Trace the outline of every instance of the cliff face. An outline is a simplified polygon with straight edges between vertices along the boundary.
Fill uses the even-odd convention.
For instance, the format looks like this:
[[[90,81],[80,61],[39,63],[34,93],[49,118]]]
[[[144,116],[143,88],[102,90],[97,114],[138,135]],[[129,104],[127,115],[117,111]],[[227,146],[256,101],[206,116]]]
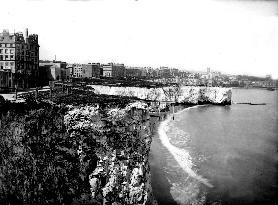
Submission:
[[[150,169],[148,159],[151,141],[151,136],[149,122],[149,117],[146,104],[136,102],[128,105],[123,109],[115,108],[102,111],[97,107],[88,106],[72,108],[65,117],[64,121],[71,138],[75,138],[85,134],[86,139],[81,137],[79,141],[78,152],[79,159],[82,167],[86,167],[83,174],[88,173],[88,178],[90,186],[91,196],[95,201],[101,204],[152,204],[153,200],[150,179]],[[86,145],[88,136],[95,141],[96,145],[94,150],[88,150]],[[96,165],[89,166],[91,159],[96,161]]]
[[[0,157],[0,204],[71,204],[74,200],[79,204],[150,204],[154,202],[152,194],[149,163],[148,158],[151,142],[151,137],[148,108],[146,104],[138,102],[126,104],[105,104],[92,103],[67,105],[44,102],[37,103],[36,101],[27,103],[13,103],[5,102],[0,104],[0,149],[3,153]],[[92,95],[89,99],[97,96],[90,92],[85,94]],[[71,97],[64,102],[73,101]],[[81,95],[73,95],[79,99]]]
[[[196,104],[204,103],[221,104],[231,104],[231,99],[232,93],[230,88],[210,87],[195,87],[191,86],[173,87],[151,88],[129,87],[114,87],[98,85],[90,85],[94,90],[95,93],[100,94],[104,94],[122,96],[136,97],[140,99],[154,101],[161,101],[159,102],[168,101],[181,103]]]

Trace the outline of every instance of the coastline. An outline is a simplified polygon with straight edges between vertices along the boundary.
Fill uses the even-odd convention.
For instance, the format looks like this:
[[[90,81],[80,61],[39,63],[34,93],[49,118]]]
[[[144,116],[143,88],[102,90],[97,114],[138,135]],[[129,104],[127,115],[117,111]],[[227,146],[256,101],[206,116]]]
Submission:
[[[158,117],[151,117],[151,126],[153,130],[152,131],[153,139],[152,137],[151,150],[149,156],[150,169],[151,173],[151,184],[154,197],[157,202],[158,205],[177,205],[177,204],[174,200],[170,192],[171,185],[166,177],[164,170],[162,168],[165,162],[165,155],[170,153],[165,152],[159,138],[157,130],[159,125],[161,122]]]
[[[202,176],[197,174],[193,169],[194,163],[192,162],[192,158],[189,153],[188,150],[182,149],[175,146],[170,142],[167,132],[169,128],[169,124],[173,118],[174,121],[174,114],[173,114],[169,116],[160,124],[160,125],[158,129],[159,135],[159,137],[164,147],[166,147],[171,154],[179,165],[184,171],[186,173],[192,178],[196,179],[196,180],[205,185],[208,187],[212,188],[213,186],[207,179]],[[190,107],[182,110],[176,113],[178,115],[192,107]],[[197,105],[193,107],[196,107],[204,106],[206,105]]]
[[[151,182],[153,192],[155,199],[159,205],[176,205],[178,204],[173,198],[170,192],[171,186],[167,178],[164,169],[163,171],[163,166],[165,166],[166,161],[165,159],[166,155],[172,155],[162,143],[159,134],[158,130],[160,125],[166,120],[173,117],[173,111],[171,110],[167,112],[162,112],[160,116],[151,116],[151,127],[153,136],[151,145],[150,158],[149,160],[151,169]],[[187,109],[196,106],[190,105],[176,105],[175,108],[175,114],[179,114]]]
[[[207,179],[196,173],[193,169],[194,164],[193,164],[191,156],[187,150],[181,149],[172,145],[167,135],[168,125],[172,120],[176,120],[178,115],[190,109],[195,108],[202,106],[208,106],[206,105],[179,105],[175,106],[175,110],[174,115],[172,108],[169,112],[162,113],[161,118],[157,117],[157,119],[152,119],[155,123],[150,125],[152,125],[154,129],[152,143],[151,145],[150,158],[149,160],[151,169],[151,180],[153,193],[155,198],[159,205],[176,205],[180,203],[174,199],[171,192],[172,184],[168,181],[167,174],[163,168],[167,166],[165,157],[170,158],[176,161],[188,176],[196,180],[200,183],[210,188],[214,187]]]

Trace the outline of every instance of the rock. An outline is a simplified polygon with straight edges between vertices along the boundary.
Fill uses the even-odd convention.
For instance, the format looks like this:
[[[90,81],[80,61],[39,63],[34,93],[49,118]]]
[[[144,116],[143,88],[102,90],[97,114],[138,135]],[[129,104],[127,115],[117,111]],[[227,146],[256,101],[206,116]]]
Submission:
[[[70,110],[64,118],[67,129],[72,138],[79,136],[75,133],[82,133],[77,152],[80,159],[81,167],[86,167],[85,163],[83,159],[95,149],[97,157],[96,167],[88,176],[90,185],[91,197],[100,204],[151,204],[153,199],[148,158],[150,148],[151,134],[149,126],[149,121],[143,120],[149,118],[148,108],[147,104],[140,102],[129,103],[124,109],[116,108],[112,108],[100,111],[97,105],[73,107],[69,108]],[[99,144],[99,147],[95,147],[89,152],[82,148],[84,143],[92,132],[97,133],[99,138],[106,139]],[[112,122],[107,128],[105,120]]]
[[[135,97],[140,99],[154,101],[163,102],[168,101],[172,102],[185,103],[196,104],[201,103],[224,104],[231,104],[231,100],[232,92],[230,88],[212,87],[201,87],[191,86],[171,87],[153,88],[131,87],[115,87],[99,85],[90,85],[94,90],[95,93],[100,94],[104,94],[122,96]]]

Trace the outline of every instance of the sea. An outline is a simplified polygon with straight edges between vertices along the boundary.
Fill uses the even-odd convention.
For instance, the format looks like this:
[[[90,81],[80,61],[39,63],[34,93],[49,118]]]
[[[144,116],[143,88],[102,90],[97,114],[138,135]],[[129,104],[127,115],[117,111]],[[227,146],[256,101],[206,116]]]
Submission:
[[[205,105],[190,107],[175,113],[174,118],[170,116],[159,125],[157,137],[153,141],[150,158],[152,175],[152,183],[154,194],[157,199],[158,204],[222,204],[226,205],[239,204],[278,204],[278,91],[270,91],[262,89],[232,89],[232,105],[223,106]],[[265,105],[238,104],[238,103],[265,103]]]

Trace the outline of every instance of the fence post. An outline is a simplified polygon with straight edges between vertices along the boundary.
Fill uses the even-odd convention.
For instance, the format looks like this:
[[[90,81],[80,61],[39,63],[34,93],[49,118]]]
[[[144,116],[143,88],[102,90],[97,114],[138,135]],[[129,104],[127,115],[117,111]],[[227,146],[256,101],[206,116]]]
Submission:
[[[52,101],[52,81],[49,81],[50,93],[50,98]]]
[[[17,101],[17,92],[19,91],[17,89],[18,87],[16,83],[15,88],[15,98]]]

